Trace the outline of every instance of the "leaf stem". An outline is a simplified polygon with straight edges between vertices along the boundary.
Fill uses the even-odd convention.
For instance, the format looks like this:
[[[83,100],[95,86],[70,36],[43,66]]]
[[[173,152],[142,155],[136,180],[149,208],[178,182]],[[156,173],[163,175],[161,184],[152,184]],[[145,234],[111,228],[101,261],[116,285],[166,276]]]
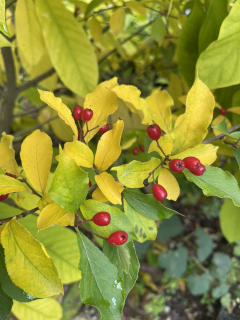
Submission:
[[[26,179],[25,180],[24,176],[22,180],[19,180],[19,181],[24,183],[31,189],[32,193],[36,195],[41,198],[43,197],[39,194],[39,193],[34,190],[32,186],[28,183]]]
[[[157,145],[160,150],[164,156],[166,159],[167,157],[167,156],[160,145],[157,139],[156,141]]]

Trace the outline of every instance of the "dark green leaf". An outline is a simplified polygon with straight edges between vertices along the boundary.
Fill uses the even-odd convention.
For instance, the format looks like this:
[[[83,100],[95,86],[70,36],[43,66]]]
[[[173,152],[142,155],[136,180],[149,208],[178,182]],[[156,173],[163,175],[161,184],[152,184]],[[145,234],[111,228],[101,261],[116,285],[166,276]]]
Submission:
[[[207,272],[201,275],[194,274],[196,275],[190,275],[187,279],[187,285],[192,295],[200,295],[209,290],[210,286],[209,272]]]
[[[78,283],[74,283],[67,292],[67,293],[64,294],[63,300],[61,304],[63,309],[63,318],[60,320],[67,320],[71,319],[77,314],[80,309],[82,305],[82,303],[80,299],[79,292]]]
[[[170,218],[173,214],[179,214],[175,211],[170,209],[163,206],[160,202],[156,200],[152,194],[143,194],[136,191],[130,190],[132,189],[128,189],[123,192],[125,198],[130,205],[137,211],[146,217],[153,220],[157,220],[166,219]]]
[[[215,252],[213,256],[213,263],[215,264],[216,268],[216,276],[221,279],[221,278],[229,272],[231,268],[232,264],[230,257],[226,254],[219,252]]]
[[[224,295],[224,294],[228,292],[229,288],[230,287],[226,284],[221,284],[221,285],[213,289],[212,290],[212,297],[216,299],[218,299]]]
[[[180,234],[183,230],[183,225],[180,219],[177,215],[173,215],[172,217],[166,220],[163,220],[158,229],[158,237],[162,240],[166,240],[174,237]]]
[[[79,268],[82,273],[82,278],[79,286],[81,299],[85,304],[94,306],[98,308],[101,314],[101,319],[120,320],[124,303],[125,293],[122,280],[117,268],[109,260],[88,238],[81,233],[78,233],[78,242],[80,253],[80,259]]]
[[[13,301],[10,297],[5,294],[0,285],[0,320],[6,320],[8,316],[9,315],[12,308],[13,302]]]
[[[200,228],[195,231],[195,235],[197,239],[196,241],[198,245],[197,255],[199,260],[199,261],[203,261],[212,253],[213,247],[213,242],[211,237],[210,236],[204,229]]]
[[[233,147],[231,147],[231,148],[236,159],[238,164],[240,170],[240,150]]]

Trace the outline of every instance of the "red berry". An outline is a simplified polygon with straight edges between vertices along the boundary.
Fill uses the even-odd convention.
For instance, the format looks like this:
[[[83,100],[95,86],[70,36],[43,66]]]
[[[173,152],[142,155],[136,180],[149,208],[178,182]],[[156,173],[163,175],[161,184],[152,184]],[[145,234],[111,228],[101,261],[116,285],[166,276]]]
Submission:
[[[193,171],[190,170],[191,173],[197,176],[199,176],[203,175],[206,170],[205,166],[202,164],[198,167],[199,168]]]
[[[113,233],[112,233],[107,240],[108,243],[112,245],[121,245],[125,243],[126,241],[127,243],[128,238],[128,234],[124,231],[117,231]]]
[[[109,130],[109,126],[110,125],[106,124],[104,125],[99,129],[98,133],[102,134],[108,131]]]
[[[111,218],[109,213],[107,212],[99,212],[93,216],[92,220],[96,225],[101,226],[105,226],[109,225]]]
[[[79,129],[78,132],[78,140],[80,140],[81,131]]]
[[[73,110],[73,115],[75,119],[76,120],[80,120],[82,116],[83,108],[80,106],[75,106]]]
[[[140,149],[143,153],[145,150],[145,149],[143,145],[140,145]]]
[[[16,175],[14,175],[10,173],[8,173],[4,174],[8,176],[16,179]]]
[[[158,201],[162,201],[163,200],[167,197],[167,193],[166,189],[162,186],[158,184],[154,184],[152,190],[152,192],[154,196]]]
[[[200,159],[198,159],[194,157],[187,157],[183,159],[183,161],[185,165],[185,166],[188,170],[193,171],[197,169],[198,169],[201,164],[199,160]]]
[[[185,165],[183,161],[179,159],[174,159],[169,162],[169,167],[172,172],[176,172],[177,173],[182,171],[185,167]]]
[[[133,147],[135,148],[132,150],[133,155],[137,155],[139,152],[137,147]]]
[[[223,108],[221,109],[220,110],[220,114],[222,115],[226,115],[227,111],[227,110]]]
[[[147,129],[147,133],[149,137],[153,140],[158,140],[161,136],[161,131],[160,127],[156,124],[151,124],[153,125],[149,125]]]
[[[89,179],[89,183],[88,184],[90,188],[92,185],[91,181]]]
[[[4,194],[6,195],[1,195],[0,197],[0,201],[2,201],[6,200],[9,194]]]
[[[93,115],[93,111],[90,109],[85,109],[82,114],[82,120],[83,122],[90,121]]]

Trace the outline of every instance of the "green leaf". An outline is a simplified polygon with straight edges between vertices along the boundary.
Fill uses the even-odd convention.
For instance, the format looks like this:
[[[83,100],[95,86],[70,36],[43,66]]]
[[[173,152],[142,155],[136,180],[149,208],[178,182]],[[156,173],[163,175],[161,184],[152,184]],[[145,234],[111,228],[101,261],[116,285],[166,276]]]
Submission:
[[[201,54],[197,63],[197,67],[199,76],[204,83],[211,89],[227,87],[234,85],[239,84],[240,80],[240,76],[238,72],[236,72],[236,67],[240,58],[240,27],[239,23],[240,15],[240,2],[236,1],[231,10],[229,14],[222,23],[218,39],[210,44],[206,50]]]
[[[56,170],[52,179],[51,185],[48,193],[51,199],[61,207],[66,210],[75,214],[77,210],[80,206],[85,200],[89,188],[88,183],[88,174],[79,167],[77,165],[75,161],[60,150],[60,159],[59,164]]]
[[[31,296],[21,289],[14,284],[10,278],[7,272],[7,270],[5,264],[5,260],[3,247],[0,244],[0,285],[5,294],[6,294],[13,299],[18,301],[21,302],[27,302],[31,301],[36,298]]]
[[[63,316],[61,320],[66,320],[73,319],[75,315],[77,315],[82,305],[82,303],[80,299],[79,292],[78,283],[75,283],[71,285],[69,290],[64,294],[63,300],[61,304],[63,309]]]
[[[0,220],[15,216],[16,215],[20,214],[24,211],[18,208],[11,206],[5,203],[0,203]]]
[[[182,170],[188,180],[195,183],[198,187],[202,189],[204,194],[207,196],[216,196],[220,198],[231,198],[236,206],[240,206],[240,190],[237,182],[235,178],[228,172],[226,172],[221,169],[216,167],[206,166],[206,172],[201,176],[196,176],[191,173],[186,169]]]
[[[231,200],[225,200],[221,208],[220,215],[220,223],[222,232],[225,238],[231,243],[235,241],[239,241],[240,239],[239,224],[240,226],[240,208],[235,206]]]
[[[85,236],[81,233],[78,232],[78,242],[80,254],[80,259],[79,268],[82,272],[82,278],[79,285],[81,300],[87,305],[91,305],[97,307],[101,315],[100,319],[120,320],[124,303],[125,292],[124,290],[122,281],[120,276],[118,270],[100,250]]]
[[[72,13],[70,13],[60,1],[42,0],[36,0],[37,15],[42,28],[43,35],[53,67],[56,69],[57,73],[64,84],[75,93],[84,98],[87,94],[93,91],[98,81],[98,68],[96,56],[93,48],[89,41],[87,36],[81,26],[74,17]]]
[[[124,211],[129,220],[129,223],[133,226],[135,233],[138,242],[143,242],[147,240],[156,240],[157,230],[156,226],[155,221],[154,221],[146,217],[133,208],[124,197]]]
[[[0,5],[0,31],[4,33],[6,36],[11,37],[11,36],[7,28],[6,22],[5,19],[5,0],[1,0]]]
[[[222,23],[228,14],[227,8],[228,4],[228,0],[221,0],[223,1],[216,0],[212,0],[210,5],[205,19],[201,27],[199,34],[199,38],[198,42],[199,46],[199,54],[205,50],[211,42],[217,40],[219,34],[219,30]]]
[[[195,77],[195,68],[198,57],[198,37],[201,26],[203,21],[205,17],[205,14],[202,9],[201,5],[197,2],[195,2],[194,6],[185,23],[179,39],[178,46],[178,64],[180,73],[183,75],[188,85],[191,87],[194,81]]]
[[[97,7],[102,4],[104,0],[92,0],[88,5],[86,10],[85,13],[85,17],[86,17]]]
[[[124,284],[125,294],[125,299],[133,287],[138,277],[138,273],[140,267],[133,242],[129,242],[123,246],[114,246],[110,245],[107,241],[104,241],[103,246],[103,252],[109,259],[118,269],[120,275],[123,280]],[[129,268],[129,272],[127,273],[122,269],[123,251],[126,252],[126,250],[128,251],[130,258],[128,268]],[[121,249],[124,248],[124,250]]]
[[[46,249],[48,254],[52,257],[57,268],[61,279],[64,284],[71,283],[80,280],[81,274],[78,269],[79,256],[79,252],[77,242],[76,234],[72,230],[56,225],[52,226],[52,227],[37,233],[37,217],[30,215],[18,221],[30,232],[42,243],[43,243]]]
[[[116,167],[113,167],[111,170],[117,171],[117,176],[120,182],[129,188],[139,188],[144,187],[143,182],[149,175],[149,171],[150,172],[156,168],[160,163],[160,159],[155,158],[151,158],[148,162],[143,163],[135,160],[127,164]],[[161,166],[154,174],[155,180],[159,174],[161,170]],[[152,175],[149,179],[149,182],[152,182]]]
[[[187,285],[192,295],[200,295],[209,290],[210,286],[209,272],[207,270],[207,272],[201,275],[196,275],[198,274],[192,275],[191,274],[188,278],[187,276]]]
[[[181,234],[183,230],[183,224],[179,217],[177,215],[173,215],[173,216],[166,220],[163,220],[160,225],[158,229],[158,236],[161,240],[165,240],[176,237],[177,236]]]
[[[238,164],[240,170],[240,150],[233,147],[231,147],[233,153],[235,157]]]
[[[128,189],[123,192],[124,197],[131,206],[138,212],[148,218],[154,220],[166,219],[170,218],[173,214],[179,214],[175,211],[170,209],[163,206],[160,202],[156,200],[152,194],[144,194]]]
[[[228,255],[221,252],[215,252],[213,256],[213,260],[212,260],[216,267],[216,276],[220,279],[224,276],[230,271],[232,264],[232,262],[229,256]]]
[[[166,28],[163,21],[161,16],[159,16],[153,24],[152,27],[151,35],[153,39],[157,41],[159,46],[161,46],[163,42],[164,38],[166,34]]]
[[[160,267],[165,269],[165,270],[171,277],[176,278],[180,278],[186,270],[187,266],[188,254],[188,250],[181,244],[183,243],[179,243],[177,249],[178,250],[170,250],[167,252],[163,252],[159,257],[159,265]]]
[[[6,320],[11,311],[13,303],[13,300],[8,296],[4,293],[0,285],[0,320]]]
[[[220,302],[221,300],[221,305],[226,307],[230,305],[232,298],[231,300],[231,295],[230,293],[226,293],[221,299]]]
[[[111,222],[108,226],[102,227],[104,226],[98,226],[92,222],[88,223],[96,230],[98,234],[106,238],[108,238],[114,231],[122,230],[128,233],[128,237],[129,241],[137,239],[137,236],[135,235],[134,228],[131,223],[127,215],[117,208],[104,203],[99,202],[94,200],[86,200],[80,208],[82,213],[84,217],[88,220],[92,219],[95,214],[99,212],[108,212],[111,217]]]
[[[200,228],[195,231],[195,235],[197,239],[196,241],[198,245],[197,254],[198,258],[201,263],[203,261],[212,253],[213,249],[213,242],[211,237],[210,236],[204,229]]]
[[[224,294],[228,292],[229,288],[229,285],[228,285],[224,283],[225,284],[222,284],[219,286],[211,290],[213,291],[211,293],[213,298],[217,299],[221,298]]]
[[[227,135],[229,135],[229,133],[227,129],[226,118],[224,118],[220,123],[214,126],[211,126],[212,128],[218,130]]]

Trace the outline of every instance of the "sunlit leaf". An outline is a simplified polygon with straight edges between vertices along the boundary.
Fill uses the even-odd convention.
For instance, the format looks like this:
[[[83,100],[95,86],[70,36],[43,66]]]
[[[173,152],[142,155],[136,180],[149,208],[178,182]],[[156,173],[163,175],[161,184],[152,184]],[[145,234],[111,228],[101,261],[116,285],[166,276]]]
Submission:
[[[13,192],[28,191],[27,187],[21,182],[14,178],[4,175],[0,175],[0,195],[2,195]]]
[[[165,188],[167,192],[167,199],[176,201],[180,193],[180,188],[178,183],[176,179],[172,173],[168,170],[164,168],[163,168],[160,173],[160,174],[158,178],[158,184],[159,184]]]
[[[92,150],[84,143],[76,140],[76,141],[73,142],[69,142],[64,145],[64,153],[66,154],[73,159],[74,159],[78,166],[84,166],[82,167],[92,168],[93,166],[93,162],[94,158]]]
[[[95,176],[95,180],[99,188],[103,194],[111,203],[116,204],[120,204],[122,203],[121,198],[121,194],[120,192],[117,184],[113,177],[113,176],[106,172],[104,172],[99,175],[97,175]]]
[[[1,139],[0,146],[0,168],[6,171],[7,172],[18,176],[20,174],[19,169],[17,163],[15,159],[15,151],[12,146],[12,141],[14,137],[10,135],[3,135]]]

